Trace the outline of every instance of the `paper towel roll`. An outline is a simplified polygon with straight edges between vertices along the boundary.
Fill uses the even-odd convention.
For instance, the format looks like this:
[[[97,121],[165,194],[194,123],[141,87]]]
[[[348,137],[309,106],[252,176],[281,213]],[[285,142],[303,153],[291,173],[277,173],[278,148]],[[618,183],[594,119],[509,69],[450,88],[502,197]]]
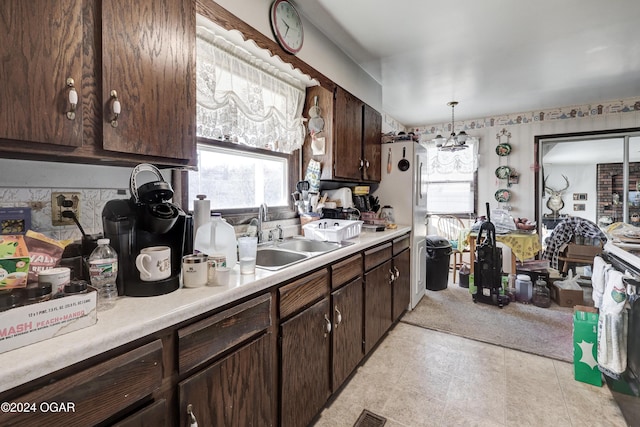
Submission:
[[[195,237],[197,231],[200,226],[206,223],[210,222],[211,212],[210,204],[210,200],[206,200],[206,195],[196,195],[197,199],[194,202],[194,228],[193,232]]]

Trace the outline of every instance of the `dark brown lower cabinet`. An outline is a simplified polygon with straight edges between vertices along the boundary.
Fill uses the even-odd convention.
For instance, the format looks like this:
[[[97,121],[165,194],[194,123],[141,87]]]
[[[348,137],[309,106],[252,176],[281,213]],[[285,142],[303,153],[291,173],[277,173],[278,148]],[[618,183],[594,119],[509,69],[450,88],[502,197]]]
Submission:
[[[331,315],[329,298],[326,297],[289,319],[281,323],[281,398],[280,402],[281,414],[281,423],[282,427],[297,426],[306,426],[321,409],[331,394],[330,379],[330,367]]]
[[[272,376],[272,365],[270,341],[271,334],[267,333],[205,369],[191,376],[179,384],[180,418],[180,425],[187,427],[195,421],[201,426],[274,426],[270,385]]]
[[[365,273],[364,300],[364,304],[365,339],[364,348],[365,354],[368,354],[371,350],[390,327],[392,323],[392,302],[391,285],[393,278],[392,261],[388,260],[369,271]]]
[[[337,390],[356,367],[364,356],[363,349],[363,279],[359,277],[332,293],[333,323],[332,387],[333,393]]]
[[[395,321],[406,311],[410,303],[411,281],[411,275],[410,268],[411,264],[410,249],[406,249],[393,257],[393,269],[395,276],[392,286],[393,286],[393,305],[392,320]]]

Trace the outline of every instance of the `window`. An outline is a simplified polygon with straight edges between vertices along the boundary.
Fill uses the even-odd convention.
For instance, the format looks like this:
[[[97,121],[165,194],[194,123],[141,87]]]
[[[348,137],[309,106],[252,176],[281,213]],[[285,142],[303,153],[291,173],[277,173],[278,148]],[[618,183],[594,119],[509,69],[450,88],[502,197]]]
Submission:
[[[210,201],[213,210],[230,209],[236,210],[255,207],[264,202],[271,207],[288,205],[289,181],[288,183],[289,156],[266,152],[251,152],[205,144],[198,144],[198,171],[189,171],[188,175],[189,189],[189,210],[193,210],[193,201],[198,194],[205,194]]]
[[[433,214],[443,213],[452,214],[466,214],[475,212],[475,186],[477,163],[477,156],[478,142],[476,138],[467,142],[468,148],[453,152],[441,151],[431,142],[427,143],[427,212]]]
[[[188,207],[193,210],[193,201],[198,194],[206,194],[214,210],[230,210],[241,213],[265,203],[270,207],[289,207],[290,182],[298,176],[299,160],[299,149],[304,142],[305,134],[302,117],[306,86],[312,82],[301,80],[299,75],[289,73],[274,64],[270,55],[263,55],[251,49],[251,43],[235,39],[231,33],[218,27],[204,18],[198,16],[196,85],[197,101],[198,171],[188,172]]]

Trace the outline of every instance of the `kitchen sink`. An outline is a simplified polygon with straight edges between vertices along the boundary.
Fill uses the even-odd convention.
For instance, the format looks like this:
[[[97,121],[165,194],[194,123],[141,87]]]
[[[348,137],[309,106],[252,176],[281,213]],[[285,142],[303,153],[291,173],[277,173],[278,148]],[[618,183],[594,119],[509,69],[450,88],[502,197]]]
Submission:
[[[310,258],[353,244],[349,242],[342,242],[338,243],[325,241],[319,241],[303,238],[294,237],[278,242],[269,242],[258,246],[256,262],[256,267],[269,270],[278,270]]]
[[[256,261],[256,267],[273,270],[276,270],[290,265],[303,260],[309,258],[309,255],[303,253],[266,247],[267,248],[259,248],[257,252]]]
[[[306,252],[326,252],[340,248],[343,246],[339,243],[325,241],[321,241],[300,239],[291,239],[277,244],[278,248],[291,250],[295,251]]]

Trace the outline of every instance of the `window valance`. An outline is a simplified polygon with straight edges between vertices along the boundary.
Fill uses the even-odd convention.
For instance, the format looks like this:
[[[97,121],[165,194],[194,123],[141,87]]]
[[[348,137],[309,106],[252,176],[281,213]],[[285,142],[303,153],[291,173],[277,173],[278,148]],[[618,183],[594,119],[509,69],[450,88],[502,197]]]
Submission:
[[[305,136],[302,114],[305,96],[305,85],[292,76],[221,37],[213,33],[211,29],[199,26],[197,32],[197,135],[207,138],[228,140],[235,143],[280,152],[289,153],[301,147]]]
[[[454,151],[442,151],[438,149],[434,143],[430,141],[426,143],[427,147],[427,157],[428,159],[427,172],[430,181],[440,181],[458,179],[464,179],[462,176],[474,173],[477,169],[478,165],[478,150],[479,142],[477,138],[469,138],[466,142],[467,148],[462,150]]]

